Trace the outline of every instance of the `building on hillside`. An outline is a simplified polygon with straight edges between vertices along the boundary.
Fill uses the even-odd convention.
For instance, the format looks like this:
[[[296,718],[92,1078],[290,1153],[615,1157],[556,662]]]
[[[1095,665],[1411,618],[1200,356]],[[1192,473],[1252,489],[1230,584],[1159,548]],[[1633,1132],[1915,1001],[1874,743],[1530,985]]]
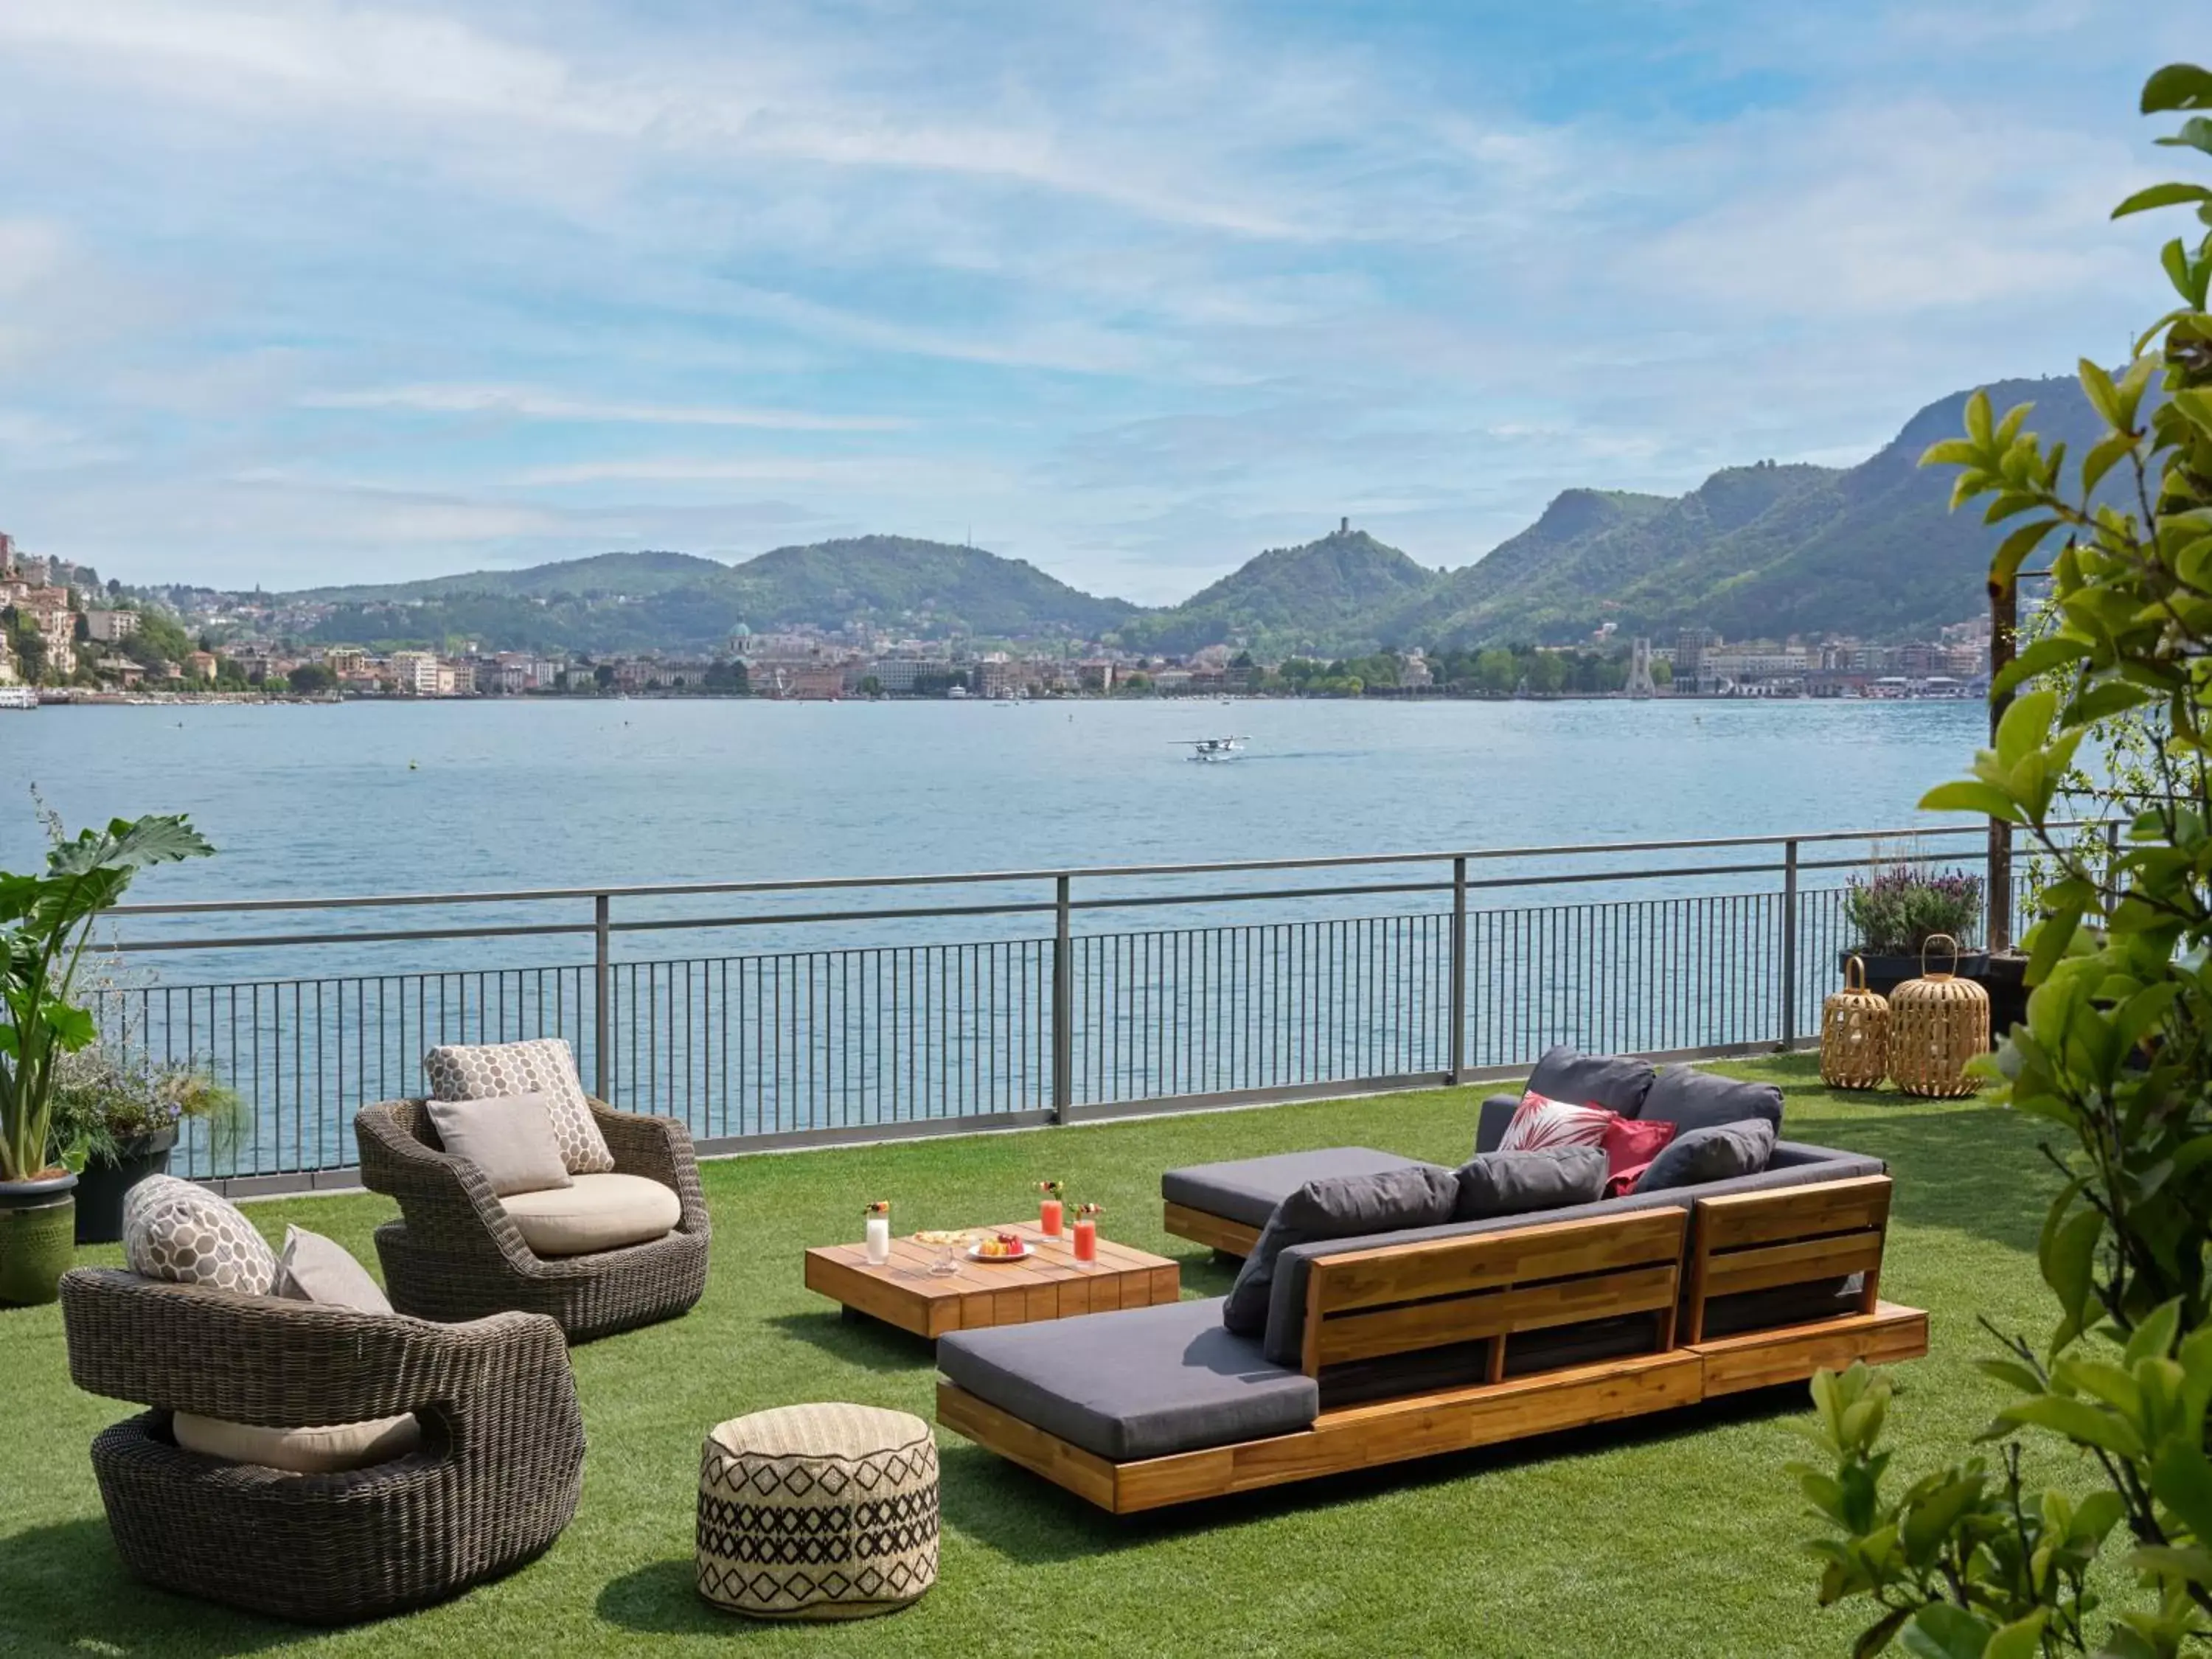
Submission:
[[[1109,659],[1087,659],[1077,665],[1078,683],[1085,690],[1103,692],[1112,692],[1116,680],[1116,664]]]
[[[212,683],[217,677],[219,665],[217,658],[214,653],[204,650],[196,650],[187,657],[186,665],[189,678],[199,683]]]
[[[362,647],[340,646],[325,648],[322,655],[323,663],[335,674],[342,678],[358,673],[367,666],[368,654]]]
[[[132,659],[118,656],[109,656],[96,660],[93,665],[94,672],[101,679],[118,684],[125,690],[134,689],[141,684],[147,671]]]
[[[46,652],[46,671],[50,678],[67,678],[77,671],[77,658],[75,647],[76,617],[67,589],[40,585],[23,586],[12,604],[21,623],[40,634]]]
[[[4,630],[0,630],[0,685],[15,684],[21,678],[8,635]]]
[[[1415,647],[1401,662],[1399,672],[1399,685],[1403,690],[1418,691],[1432,689],[1434,683],[1433,672],[1422,649]]]
[[[128,610],[97,609],[83,612],[87,638],[103,642],[119,642],[134,635],[140,627],[141,618],[138,612]]]

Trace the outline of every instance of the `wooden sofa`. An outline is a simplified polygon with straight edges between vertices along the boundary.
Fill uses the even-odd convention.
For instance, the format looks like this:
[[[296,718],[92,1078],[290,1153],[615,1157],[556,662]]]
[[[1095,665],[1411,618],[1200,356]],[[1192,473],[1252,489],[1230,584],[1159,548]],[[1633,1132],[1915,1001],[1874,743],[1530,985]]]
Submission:
[[[1285,1254],[1264,1340],[1224,1330],[1218,1299],[950,1335],[939,1344],[939,1419],[947,1427],[1118,1515],[1662,1411],[1734,1392],[1808,1378],[1818,1368],[1910,1358],[1927,1351],[1927,1315],[1881,1300],[1881,1267],[1893,1188],[1887,1173],[1683,1196],[1680,1201],[1423,1231],[1419,1237],[1301,1246]]]

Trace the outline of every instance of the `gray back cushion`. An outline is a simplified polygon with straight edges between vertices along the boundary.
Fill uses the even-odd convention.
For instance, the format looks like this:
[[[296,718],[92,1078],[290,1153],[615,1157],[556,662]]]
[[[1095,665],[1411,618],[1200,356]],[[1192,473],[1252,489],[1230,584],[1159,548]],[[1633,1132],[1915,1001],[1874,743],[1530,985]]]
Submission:
[[[1698,1187],[1665,1189],[1577,1205],[1544,1214],[1545,1224],[1667,1206],[1688,1209],[1696,1199],[1881,1174],[1886,1167],[1881,1160],[1856,1153],[1786,1141],[1777,1143],[1767,1168],[1760,1173]],[[1481,1220],[1455,1222],[1418,1231],[1298,1244],[1283,1251],[1275,1264],[1263,1343],[1265,1356],[1274,1364],[1297,1367],[1302,1361],[1305,1288],[1311,1261],[1340,1252],[1482,1235],[1531,1224],[1522,1217],[1503,1216]]]
[[[1402,1229],[1433,1226],[1451,1220],[1461,1188],[1456,1171],[1421,1164],[1395,1170],[1312,1181],[1285,1198],[1276,1207],[1224,1301],[1221,1322],[1230,1332],[1257,1336],[1267,1326],[1276,1261],[1285,1249],[1316,1241],[1391,1233]]]
[[[1571,1146],[1553,1149],[1480,1154],[1457,1170],[1458,1199],[1453,1218],[1462,1221],[1539,1212],[1594,1201],[1602,1195],[1608,1172],[1607,1157],[1600,1147]]]
[[[1763,1118],[1779,1133],[1783,1116],[1783,1094],[1778,1085],[1731,1079],[1685,1066],[1674,1066],[1659,1074],[1645,1098],[1642,1116],[1646,1119],[1674,1122],[1680,1133],[1753,1118]]]
[[[1711,1126],[1678,1133],[1650,1164],[1632,1190],[1636,1194],[1705,1184],[1761,1173],[1767,1168],[1777,1142],[1773,1127],[1762,1118],[1749,1118],[1732,1123]]]
[[[1549,1049],[1539,1060],[1529,1078],[1527,1089],[1549,1098],[1577,1105],[1596,1104],[1626,1117],[1642,1116],[1646,1096],[1652,1088],[1656,1074],[1653,1067],[1644,1061],[1627,1057],[1586,1055],[1565,1044]]]

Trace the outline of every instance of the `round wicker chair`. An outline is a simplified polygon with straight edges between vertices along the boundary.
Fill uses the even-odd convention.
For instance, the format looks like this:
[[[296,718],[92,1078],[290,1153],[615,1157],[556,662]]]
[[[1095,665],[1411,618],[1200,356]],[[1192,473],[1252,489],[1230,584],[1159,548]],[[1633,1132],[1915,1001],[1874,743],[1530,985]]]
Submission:
[[[117,1549],[131,1572],[164,1589],[303,1623],[333,1624],[371,1619],[437,1601],[528,1560],[551,1543],[574,1514],[586,1440],[564,1342],[551,1320],[513,1312],[460,1327],[156,1281],[118,1270],[75,1269],[63,1278],[61,1295],[72,1379],[86,1391],[152,1407],[105,1431],[92,1443],[91,1457]],[[268,1427],[340,1424],[415,1413],[423,1430],[416,1452],[358,1471],[308,1475],[222,1461],[179,1448],[169,1425],[179,1410]]]
[[[674,1119],[618,1112],[593,1099],[591,1109],[621,1173],[647,1176],[676,1191],[682,1212],[677,1229],[659,1240],[589,1255],[545,1259],[531,1251],[476,1164],[442,1151],[422,1100],[404,1099],[363,1107],[355,1120],[363,1185],[398,1200],[404,1219],[380,1226],[375,1239],[391,1300],[403,1312],[443,1322],[465,1321],[507,1309],[544,1313],[556,1320],[572,1344],[678,1316],[697,1303],[705,1284],[712,1231],[688,1130]]]

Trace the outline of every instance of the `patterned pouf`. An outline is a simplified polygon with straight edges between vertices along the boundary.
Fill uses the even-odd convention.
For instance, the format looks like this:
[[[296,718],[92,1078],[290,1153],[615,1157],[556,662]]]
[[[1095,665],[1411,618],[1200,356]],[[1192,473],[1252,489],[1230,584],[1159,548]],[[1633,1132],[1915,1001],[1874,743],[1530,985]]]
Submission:
[[[936,1582],[939,1535],[939,1462],[932,1430],[908,1413],[848,1404],[821,1403],[775,1408],[723,1422],[708,1436],[702,1452],[696,1537],[697,1584],[701,1595],[718,1607],[765,1619],[823,1620],[863,1617],[908,1606]]]

